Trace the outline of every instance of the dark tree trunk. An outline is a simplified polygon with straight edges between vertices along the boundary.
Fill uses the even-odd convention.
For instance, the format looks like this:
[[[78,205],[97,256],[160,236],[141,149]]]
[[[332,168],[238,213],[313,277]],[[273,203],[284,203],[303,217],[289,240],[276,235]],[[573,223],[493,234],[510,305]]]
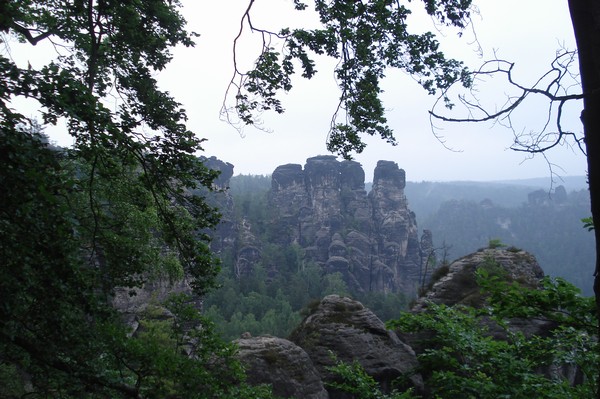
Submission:
[[[600,320],[600,0],[569,0],[569,7],[576,40],[579,58],[582,89],[585,96],[583,103],[584,107],[581,117],[583,125],[587,152],[588,174],[591,203],[591,213],[596,226],[595,230],[596,248],[596,260],[594,276],[594,288],[597,310],[597,319]],[[597,374],[596,397],[600,399],[600,369]],[[598,328],[598,335],[600,338],[600,322]]]

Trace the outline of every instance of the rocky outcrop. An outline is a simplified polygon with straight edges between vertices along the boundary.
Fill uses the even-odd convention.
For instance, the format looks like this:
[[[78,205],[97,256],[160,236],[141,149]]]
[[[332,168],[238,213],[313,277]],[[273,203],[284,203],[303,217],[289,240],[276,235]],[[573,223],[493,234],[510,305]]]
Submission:
[[[441,304],[448,306],[462,305],[479,308],[485,305],[486,298],[476,280],[476,270],[485,269],[488,273],[523,285],[534,289],[539,287],[539,282],[543,278],[544,273],[534,256],[523,250],[498,248],[483,249],[454,261],[450,265],[438,270],[434,274],[434,278],[425,294],[417,299],[411,309],[412,312],[426,312],[430,303]],[[554,325],[550,322],[534,319],[510,319],[511,331],[522,333],[526,336],[546,336]],[[401,331],[395,332],[419,354],[428,347],[422,345],[433,332],[424,332],[416,334],[406,334]],[[488,318],[481,317],[480,322],[485,325],[491,336],[497,339],[507,339],[506,330]]]
[[[341,273],[351,291],[413,292],[419,281],[423,259],[415,216],[409,209],[404,191],[405,185],[405,173],[396,163],[389,161],[379,161],[375,170],[373,187],[369,195],[365,189],[365,174],[360,164],[353,161],[337,161],[334,156],[319,156],[307,159],[305,166],[291,164],[279,166],[272,174],[272,187],[269,198],[272,214],[271,223],[277,232],[274,239],[278,244],[285,245],[297,244],[304,248],[307,259],[320,264],[326,273]]]
[[[150,304],[155,304],[160,306],[170,295],[177,293],[191,294],[192,290],[189,282],[185,279],[178,281],[172,282],[165,278],[147,282],[140,287],[132,288],[117,287],[114,292],[112,299],[112,304],[119,312],[124,321],[131,329],[131,334],[134,334],[138,328],[141,315],[145,312]],[[201,305],[197,303],[198,308]]]
[[[476,269],[485,268],[491,273],[495,273],[533,288],[537,286],[544,273],[534,256],[522,250],[515,249],[487,248],[461,258],[451,263],[445,273],[437,273],[438,279],[433,282],[426,294],[418,299],[412,309],[414,311],[422,311],[431,302],[450,306],[460,304],[477,307],[482,306],[484,299],[481,295],[475,276]]]
[[[400,389],[413,388],[416,393],[423,392],[423,381],[420,375],[414,373],[417,366],[416,356],[412,349],[402,342],[394,332],[386,329],[384,323],[360,303],[349,298],[330,295],[312,307],[311,312],[291,335],[288,340],[269,336],[251,337],[247,334],[234,342],[239,346],[238,357],[246,369],[249,384],[272,384],[274,393],[283,398],[346,399],[350,396],[329,386],[328,382],[338,381],[338,377],[327,369],[340,361],[348,363],[357,362],[378,382],[383,392],[391,392],[393,386]]]
[[[215,229],[207,232],[211,237],[211,250],[216,254],[221,254],[225,248],[233,246],[237,232],[237,224],[233,213],[234,205],[232,196],[228,191],[230,179],[233,175],[234,167],[231,163],[225,162],[213,156],[208,158],[204,157],[200,157],[200,161],[208,168],[218,172],[218,176],[213,182],[212,192],[202,186],[196,190],[196,194],[204,197],[207,204],[218,209],[221,216],[220,220]]]
[[[351,299],[330,294],[314,307],[311,312],[291,335],[290,340],[304,349],[325,381],[336,378],[327,369],[339,360],[349,363],[356,361],[379,383],[384,392],[390,392],[393,381],[399,378],[406,379],[408,387],[413,387],[419,392],[422,388],[422,380],[420,376],[411,374],[418,364],[414,352],[398,338],[395,333],[386,329],[384,323],[360,303]],[[329,389],[331,398],[341,397],[338,392]]]
[[[267,336],[259,337],[245,337],[235,341],[239,348],[238,357],[245,367],[247,378],[247,382],[253,385],[264,384],[272,384],[273,392],[277,397],[286,398],[324,399],[330,398],[324,387],[320,374],[315,368],[308,354],[300,347],[285,339]]]
[[[461,258],[455,261],[446,268],[435,273],[436,279],[430,286],[426,293],[415,302],[411,309],[412,312],[427,312],[428,305],[432,303],[450,306],[463,305],[478,308],[486,306],[486,298],[477,283],[475,274],[478,269],[486,269],[489,274],[517,283],[532,289],[540,289],[540,280],[544,277],[544,273],[534,256],[525,251],[514,248],[505,249],[501,248],[486,248]],[[556,327],[555,323],[548,320],[533,318],[512,318],[508,320],[508,329],[513,333],[517,332],[527,337],[546,337],[551,335]],[[551,363],[546,367],[535,370],[551,379],[563,379],[572,384],[579,384],[581,376],[580,370],[574,365],[562,360],[556,363]],[[424,331],[417,333],[406,333],[397,329],[398,336],[405,342],[418,354],[424,353],[429,347],[427,342],[435,335],[435,331]],[[490,337],[499,340],[505,340],[510,339],[505,326],[501,327],[492,319],[486,316],[480,316],[479,321],[485,328]]]
[[[223,161],[213,156],[209,157],[200,157],[200,161],[209,169],[215,170],[219,172],[219,174],[213,182],[214,188],[223,190],[229,187],[229,183],[234,171],[234,165],[228,162]]]
[[[410,282],[418,282],[421,270],[421,251],[415,214],[409,210],[404,190],[406,183],[404,170],[398,168],[396,163],[388,161],[379,161],[375,170],[372,190],[369,194],[376,237],[380,259],[393,273],[395,287],[402,287],[405,291],[410,289]]]

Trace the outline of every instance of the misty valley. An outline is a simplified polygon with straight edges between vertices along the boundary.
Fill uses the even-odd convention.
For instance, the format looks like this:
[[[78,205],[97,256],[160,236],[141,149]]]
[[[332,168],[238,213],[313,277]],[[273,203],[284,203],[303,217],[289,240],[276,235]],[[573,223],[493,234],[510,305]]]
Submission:
[[[277,167],[271,176],[233,175],[233,166],[213,158],[206,161],[221,172],[217,185],[225,191],[215,193],[213,199],[224,216],[213,237],[212,247],[222,258],[221,288],[205,298],[205,309],[228,339],[235,339],[243,332],[287,336],[300,321],[305,305],[329,294],[349,295],[360,301],[384,321],[397,317],[399,309],[407,309],[410,302],[425,288],[436,269],[490,245],[507,248],[519,248],[535,256],[546,275],[564,278],[579,287],[587,297],[592,294],[589,266],[594,260],[594,237],[586,230],[581,220],[589,215],[589,197],[584,178],[574,179],[570,193],[561,184],[552,189],[546,180],[530,184],[457,182],[453,183],[407,182],[404,170],[393,162],[381,161],[375,170],[373,184],[365,184],[365,173],[359,163],[339,160],[332,156],[320,156],[307,159],[306,166],[290,164]]]
[[[600,398],[600,172],[600,1],[576,0],[544,4],[544,18],[531,18],[538,6],[526,2],[346,0],[234,0],[207,4],[191,0],[94,0],[82,1],[2,0],[0,4],[0,399],[395,399]],[[540,166],[550,175],[542,180],[417,182],[412,176],[473,179],[477,176],[537,176]],[[514,154],[531,161],[532,168],[524,170]],[[245,129],[276,134],[246,136]]]

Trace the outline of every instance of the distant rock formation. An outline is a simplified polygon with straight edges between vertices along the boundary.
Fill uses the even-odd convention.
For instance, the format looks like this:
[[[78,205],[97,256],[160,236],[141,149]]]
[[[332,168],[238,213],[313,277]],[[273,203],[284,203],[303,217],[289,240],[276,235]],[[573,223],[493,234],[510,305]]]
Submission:
[[[233,214],[234,208],[234,203],[231,195],[228,191],[230,180],[234,172],[234,165],[228,162],[223,161],[213,156],[208,158],[204,157],[200,157],[200,161],[208,168],[219,172],[218,176],[213,182],[212,192],[204,187],[197,188],[196,193],[205,198],[207,204],[218,209],[221,215],[221,219],[215,229],[206,232],[211,236],[210,248],[212,252],[218,255],[226,248],[233,247],[237,239],[239,227],[238,222]]]
[[[298,164],[288,164],[277,167],[272,174],[269,202],[270,220],[264,220],[274,232],[271,243],[286,246],[294,244],[302,247],[306,261],[313,261],[320,265],[324,273],[340,273],[351,292],[358,293],[367,291],[415,293],[422,279],[423,265],[432,246],[431,232],[426,231],[419,237],[415,214],[409,210],[405,193],[405,172],[393,161],[379,161],[375,169],[372,189],[368,194],[365,188],[365,172],[358,162],[337,160],[334,155],[310,157],[304,167]],[[234,271],[239,278],[251,275],[261,258],[261,243],[248,220],[237,220],[233,212],[233,199],[226,189],[233,174],[233,165],[213,157],[201,159],[207,167],[221,172],[215,183],[216,192],[202,192],[211,206],[218,206],[223,218],[215,231],[210,232],[212,238],[211,249],[217,254],[234,247]],[[267,265],[269,277],[277,275],[276,265]]]
[[[272,217],[271,223],[276,226],[278,244],[287,245],[295,243],[304,248],[307,258],[320,264],[326,273],[341,273],[351,291],[413,292],[419,280],[423,258],[415,214],[409,210],[404,190],[405,186],[405,172],[393,161],[379,161],[375,170],[372,191],[367,194],[365,187],[365,174],[360,164],[353,161],[337,161],[334,156],[318,156],[307,159],[304,169],[299,164],[288,164],[277,167],[272,175],[272,188],[270,194]]]

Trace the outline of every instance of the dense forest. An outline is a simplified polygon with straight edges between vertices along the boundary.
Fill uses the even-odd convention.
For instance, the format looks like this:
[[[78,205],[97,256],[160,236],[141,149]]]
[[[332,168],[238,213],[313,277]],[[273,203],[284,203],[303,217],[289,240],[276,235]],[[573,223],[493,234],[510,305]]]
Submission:
[[[593,259],[593,237],[583,226],[581,219],[589,215],[589,198],[585,189],[566,194],[564,187],[558,188],[550,195],[547,191],[530,186],[477,183],[408,183],[406,191],[410,204],[416,204],[429,216],[423,221],[417,216],[420,228],[432,230],[437,262],[431,269],[487,246],[490,241],[497,240],[500,245],[522,248],[535,255],[548,275],[563,277],[582,288],[587,295],[591,294],[589,272]],[[282,246],[272,243],[274,225],[269,224],[268,194],[271,187],[271,176],[238,175],[231,178],[229,191],[233,199],[235,219],[246,221],[258,236],[262,250],[260,264],[252,275],[236,276],[232,248],[222,254],[223,270],[219,278],[221,289],[208,296],[205,301],[206,313],[217,325],[226,338],[235,339],[246,331],[254,335],[265,333],[285,337],[302,318],[302,309],[311,302],[331,293],[351,295],[373,310],[383,321],[397,317],[400,310],[405,309],[413,298],[402,293],[386,294],[380,292],[356,293],[348,288],[340,274],[323,274],[322,268],[312,262],[306,262],[302,248],[298,246]],[[278,274],[268,275],[269,265],[277,265]],[[506,206],[496,205],[496,201]]]
[[[446,249],[447,257],[454,258],[465,255],[487,245],[490,239],[498,239],[504,244],[524,249],[534,254],[548,275],[563,277],[580,287],[586,295],[592,295],[592,285],[590,279],[590,266],[594,261],[594,237],[584,226],[582,219],[589,217],[589,196],[587,190],[572,192],[561,201],[556,196],[552,197],[542,190],[536,193],[546,200],[539,202],[527,202],[517,207],[509,208],[496,205],[493,201],[483,201],[479,202],[460,200],[444,201],[439,210],[423,221],[422,226],[431,230],[437,247]]]
[[[223,115],[231,124],[259,125],[264,111],[285,112],[279,95],[292,89],[292,75],[313,78],[322,56],[332,58],[340,97],[327,134],[327,149],[346,159],[333,174],[313,168],[299,179],[300,164],[282,171],[278,188],[302,188],[283,192],[277,204],[295,214],[278,214],[285,223],[275,224],[265,217],[278,213],[269,202],[267,176],[234,178],[231,193],[222,190],[219,173],[202,156],[204,139],[189,128],[187,111],[158,80],[179,47],[192,48],[199,34],[188,30],[180,0],[0,1],[0,188],[0,398],[199,398],[274,398],[272,380],[252,380],[237,343],[229,341],[241,335],[259,345],[274,337],[251,337],[268,333],[299,338],[302,324],[328,303],[333,304],[324,318],[337,341],[343,325],[351,356],[339,362],[324,348],[325,367],[319,371],[322,397],[401,398],[424,397],[578,397],[600,397],[598,322],[600,290],[593,301],[563,279],[514,277],[485,250],[466,281],[482,301],[479,308],[431,303],[423,312],[399,314],[409,300],[402,290],[417,280],[424,288],[430,275],[423,271],[423,258],[438,283],[457,275],[444,263],[451,245],[465,252],[458,242],[441,246],[441,257],[423,257],[423,248],[432,249],[431,236],[418,237],[415,216],[406,206],[404,174],[393,161],[378,162],[370,197],[364,188],[364,173],[347,159],[365,149],[368,136],[378,136],[392,144],[398,143],[387,119],[380,83],[391,68],[407,74],[449,110],[454,107],[449,92],[454,86],[471,90],[483,71],[469,71],[462,61],[446,57],[434,33],[411,30],[407,18],[413,12],[399,1],[293,1],[295,11],[314,9],[320,23],[315,27],[261,29],[250,21],[255,1],[250,0],[241,18],[239,35],[233,42],[233,77],[225,93]],[[525,204],[510,208],[493,200],[440,202],[440,215],[431,214],[431,220],[449,219],[438,231],[443,242],[451,241],[442,229],[456,225],[448,234],[487,239],[490,252],[506,244],[529,246],[560,237],[549,230],[571,231],[581,217],[597,237],[596,252],[600,254],[600,229],[594,229],[593,219],[600,219],[598,193],[600,104],[597,97],[598,3],[569,0],[581,64],[580,75],[569,68],[578,63],[574,51],[557,53],[552,71],[560,74],[544,89],[519,87],[522,97],[511,97],[499,114],[490,114],[476,102],[462,101],[468,110],[484,111],[486,121],[510,113],[529,95],[543,95],[550,103],[548,121],[538,136],[514,138],[521,151],[543,152],[568,139],[587,156],[592,219],[577,207],[588,206],[586,193],[555,189],[549,201],[545,192],[531,192]],[[386,374],[394,381],[376,381],[354,358],[352,350],[365,351],[367,360],[379,363],[363,343],[376,338],[390,341],[393,349],[412,356],[408,367]],[[423,11],[437,23],[462,30],[471,25],[472,1],[428,0]],[[561,130],[562,104],[582,99],[586,110],[582,117],[584,135]],[[241,37],[245,29],[261,35],[263,45],[250,71],[240,70]],[[568,250],[587,251],[563,239],[538,247],[558,259],[557,249],[570,257],[558,261],[580,271],[580,258]],[[433,334],[431,345],[417,355],[397,334]],[[269,346],[262,366],[294,367],[298,357],[283,361]],[[69,148],[56,148],[44,133],[53,128],[73,140]],[[218,230],[223,227],[256,244],[240,248]],[[516,319],[542,326],[540,335],[513,328]],[[519,262],[530,256],[512,246],[505,251]],[[311,347],[325,335],[319,330],[306,332]],[[339,162],[332,155],[312,159],[321,166]],[[239,267],[241,250],[247,250],[246,264]],[[503,61],[494,72],[510,74]],[[532,228],[544,219],[543,234]],[[295,352],[312,361],[298,344]],[[551,124],[557,102],[556,132]],[[305,206],[314,199],[318,188],[317,207]],[[219,208],[221,198],[233,207]],[[47,59],[40,49],[51,49]],[[362,304],[372,308],[387,325]]]
[[[226,339],[235,339],[245,332],[249,332],[253,335],[270,334],[277,336],[287,336],[303,317],[303,309],[315,301],[329,294],[352,295],[384,320],[397,316],[400,309],[406,309],[409,299],[403,293],[387,294],[381,292],[353,293],[344,281],[340,273],[324,274],[321,266],[304,259],[303,249],[297,245],[290,246],[274,244],[277,226],[269,223],[271,211],[268,202],[268,194],[271,187],[271,176],[238,175],[231,179],[229,191],[233,199],[234,218],[254,227],[253,234],[257,236],[261,249],[260,261],[251,275],[237,276],[234,265],[235,248],[226,249],[222,255],[222,271],[218,279],[221,288],[207,296],[204,301],[205,314],[214,321]],[[276,265],[277,273],[269,275],[268,271],[273,269],[270,265]]]

